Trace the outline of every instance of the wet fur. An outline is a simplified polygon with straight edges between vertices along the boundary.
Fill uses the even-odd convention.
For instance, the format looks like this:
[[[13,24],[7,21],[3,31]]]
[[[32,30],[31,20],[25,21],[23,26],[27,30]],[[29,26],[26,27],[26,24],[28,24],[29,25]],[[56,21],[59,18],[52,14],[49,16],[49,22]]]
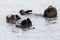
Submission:
[[[57,17],[57,11],[55,7],[49,6],[44,12],[43,18],[44,17],[50,18]]]

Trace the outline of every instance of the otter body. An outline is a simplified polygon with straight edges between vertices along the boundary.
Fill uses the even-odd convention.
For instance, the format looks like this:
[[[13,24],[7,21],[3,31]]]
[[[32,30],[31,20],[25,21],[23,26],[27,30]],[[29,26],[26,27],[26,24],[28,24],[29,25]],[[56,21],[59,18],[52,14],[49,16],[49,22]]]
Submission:
[[[21,15],[32,14],[29,12],[32,12],[32,10],[28,10],[24,11],[25,10],[20,10],[19,14],[20,12],[21,14]]]
[[[20,25],[16,25],[16,27],[23,28],[28,28],[32,26],[32,23],[30,19],[28,18],[26,19],[20,22],[22,23]]]
[[[51,6],[49,6],[44,12],[43,18],[44,17],[50,18],[57,17],[57,11],[55,7]]]

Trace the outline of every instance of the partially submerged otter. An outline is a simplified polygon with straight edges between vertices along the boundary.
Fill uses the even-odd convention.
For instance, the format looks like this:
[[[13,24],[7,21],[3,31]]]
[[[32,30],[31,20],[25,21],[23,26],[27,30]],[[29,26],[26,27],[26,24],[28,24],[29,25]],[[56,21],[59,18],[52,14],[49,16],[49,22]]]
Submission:
[[[20,25],[16,25],[16,27],[23,28],[28,28],[32,26],[32,23],[30,19],[28,18],[24,20],[23,20]]]
[[[44,17],[50,18],[57,17],[57,9],[54,7],[50,5],[44,12],[43,18]]]
[[[25,10],[21,10],[18,12],[22,14],[21,15],[31,14],[32,10],[28,10],[24,11]]]
[[[6,22],[9,23],[13,23],[18,20],[21,19],[18,15],[10,14],[9,13],[6,17]]]

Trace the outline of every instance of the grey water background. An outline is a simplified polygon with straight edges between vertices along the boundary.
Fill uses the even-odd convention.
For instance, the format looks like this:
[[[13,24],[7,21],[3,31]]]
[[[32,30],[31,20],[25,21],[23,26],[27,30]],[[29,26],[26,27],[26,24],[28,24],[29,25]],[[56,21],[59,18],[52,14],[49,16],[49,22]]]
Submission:
[[[0,0],[0,40],[60,40],[60,0]],[[27,18],[30,18],[32,22],[33,26],[31,26],[36,28],[34,29],[32,29],[27,31],[23,31],[20,29],[15,27],[15,25],[11,25],[7,23],[6,22],[6,15],[10,13],[17,14],[21,16],[19,17],[23,18],[20,20],[23,20]],[[44,10],[50,5],[52,5],[57,8],[58,13],[57,18],[52,18],[48,19],[50,18],[45,18],[38,14],[44,14]],[[31,15],[26,15],[24,16],[20,15],[19,12],[21,9],[28,10],[29,9],[33,10],[33,14]]]

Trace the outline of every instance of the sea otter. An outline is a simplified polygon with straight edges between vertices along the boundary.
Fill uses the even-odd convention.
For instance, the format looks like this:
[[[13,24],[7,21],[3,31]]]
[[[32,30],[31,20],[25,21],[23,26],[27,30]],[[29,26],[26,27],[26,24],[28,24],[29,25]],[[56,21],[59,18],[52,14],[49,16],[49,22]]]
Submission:
[[[28,28],[32,26],[32,23],[30,19],[28,18],[26,19],[20,22],[22,23],[20,25],[16,25],[16,27],[23,28]]]
[[[10,14],[9,13],[6,17],[7,24],[8,22],[11,23],[12,21],[12,23],[20,19],[21,19],[18,15]]]
[[[21,10],[18,12],[22,15],[31,14],[32,10],[28,10],[24,11],[25,10]]]
[[[44,13],[43,17],[52,18],[57,17],[57,9],[54,7],[50,5],[44,12]]]

